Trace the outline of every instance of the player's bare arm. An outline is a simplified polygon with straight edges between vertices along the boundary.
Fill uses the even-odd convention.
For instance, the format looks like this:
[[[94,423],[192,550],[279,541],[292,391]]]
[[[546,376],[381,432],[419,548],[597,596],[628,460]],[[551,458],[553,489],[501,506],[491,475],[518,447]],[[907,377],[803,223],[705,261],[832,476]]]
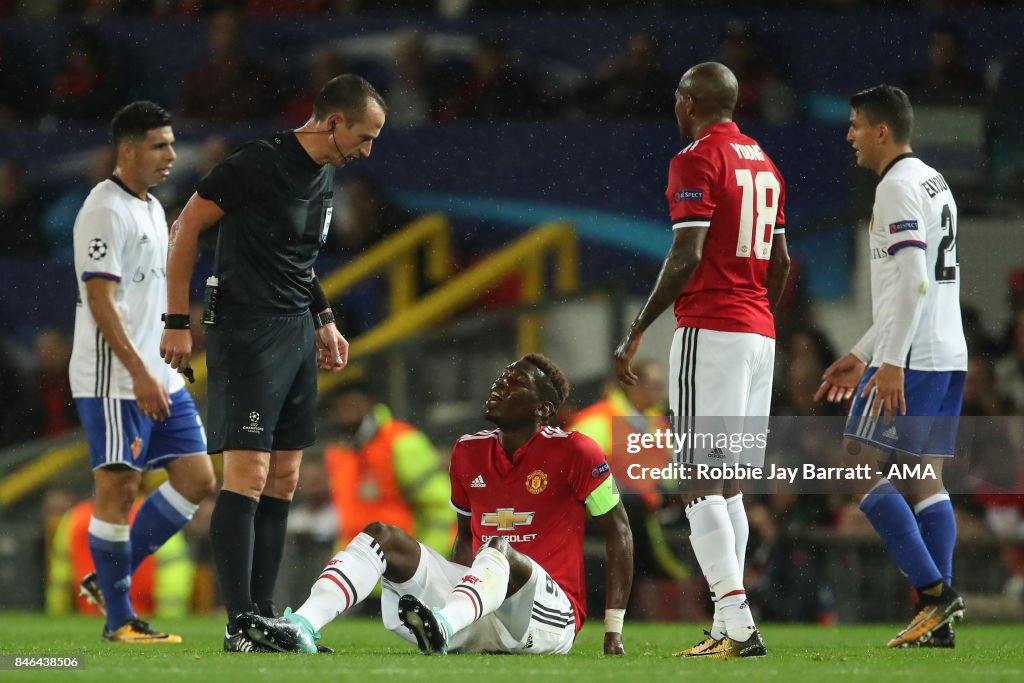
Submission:
[[[783,294],[788,278],[791,262],[784,233],[774,235],[766,276],[766,283],[767,297],[771,311],[775,312]]]
[[[647,300],[613,354],[613,365],[616,376],[623,383],[633,385],[639,380],[631,368],[631,362],[637,351],[645,331],[681,294],[700,262],[703,245],[707,234],[707,228],[702,227],[674,229],[672,246],[664,261],[655,285]]]
[[[822,382],[814,396],[815,401],[824,400],[834,403],[849,400],[852,396],[866,368],[866,363],[854,354],[850,353],[831,364],[823,373]]]
[[[452,550],[452,561],[458,564],[466,566],[470,566],[473,560],[472,545],[473,547],[472,518],[468,515],[459,514],[457,521],[457,531]]]
[[[628,601],[633,578],[633,549],[632,532],[621,500],[618,504],[606,513],[593,518],[605,537],[606,551],[606,610],[625,610]],[[625,649],[622,640],[621,625],[617,632],[609,631],[606,619],[606,630],[604,642],[604,654],[609,655],[624,655]]]
[[[88,304],[94,319],[108,345],[130,374],[132,378],[134,394],[140,410],[146,416],[155,419],[162,419],[170,416],[170,398],[165,388],[149,371],[131,339],[121,314],[115,302],[115,294],[119,283],[109,279],[93,277],[85,281]]]
[[[864,334],[847,355],[832,363],[824,372],[822,378],[822,383],[814,395],[815,402],[823,399],[829,402],[835,403],[851,399],[873,355],[877,334],[877,326],[873,324]]]
[[[883,363],[869,381],[862,392],[862,397],[867,397],[872,391],[876,391],[876,399],[873,404],[870,413],[871,417],[875,417],[884,412],[885,417],[891,420],[898,414],[906,415],[906,403],[904,391],[904,371],[902,367]]]
[[[168,249],[167,280],[168,314],[189,314],[189,288],[196,257],[199,234],[219,221],[225,214],[216,203],[194,193],[171,228]],[[161,356],[174,370],[189,367],[192,343],[190,330],[186,329],[165,329],[162,335],[160,348]]]

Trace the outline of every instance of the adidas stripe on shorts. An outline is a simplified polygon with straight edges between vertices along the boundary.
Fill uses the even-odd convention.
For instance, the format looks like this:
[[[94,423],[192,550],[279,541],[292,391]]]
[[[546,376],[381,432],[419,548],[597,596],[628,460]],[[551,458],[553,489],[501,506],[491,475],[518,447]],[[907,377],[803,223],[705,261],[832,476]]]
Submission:
[[[170,417],[164,420],[154,420],[143,415],[134,400],[92,397],[76,398],[75,402],[88,440],[90,462],[92,469],[113,465],[124,465],[138,471],[162,467],[175,458],[188,455],[206,454],[207,446],[206,437],[202,422],[192,398],[187,389],[182,388],[171,394]]]
[[[677,433],[742,435],[746,433],[761,433],[767,429],[767,417],[770,412],[774,368],[775,340],[758,334],[682,327],[675,330],[671,347],[669,366],[669,406]],[[763,466],[764,448],[755,445],[738,451],[713,447],[706,440],[692,439],[676,456],[677,462],[685,464],[708,464],[713,466],[743,464],[759,467]]]
[[[890,422],[882,414],[874,418],[870,417],[876,398],[874,389],[865,397],[861,396],[863,390],[877,371],[878,367],[870,367],[858,385],[844,431],[844,436],[873,446],[887,453],[899,452],[917,456],[952,456],[954,453],[966,373],[962,371],[936,371],[904,370],[904,394],[907,412],[906,416],[899,416]]]

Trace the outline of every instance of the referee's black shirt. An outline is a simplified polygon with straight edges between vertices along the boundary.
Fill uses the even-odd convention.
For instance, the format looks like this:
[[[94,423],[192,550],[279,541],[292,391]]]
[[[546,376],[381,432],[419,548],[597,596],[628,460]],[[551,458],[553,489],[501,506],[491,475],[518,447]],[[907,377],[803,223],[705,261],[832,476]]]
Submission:
[[[292,130],[244,144],[198,183],[197,194],[217,204],[225,213],[220,225],[215,272],[219,279],[218,307],[276,315],[290,315],[307,311],[311,303],[309,288],[312,269],[327,231],[333,197],[334,166],[316,164],[300,144]]]

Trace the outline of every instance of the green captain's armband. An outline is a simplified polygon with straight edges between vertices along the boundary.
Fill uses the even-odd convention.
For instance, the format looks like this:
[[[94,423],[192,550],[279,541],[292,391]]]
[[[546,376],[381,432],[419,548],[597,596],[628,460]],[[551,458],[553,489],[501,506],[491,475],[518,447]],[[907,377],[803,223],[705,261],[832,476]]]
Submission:
[[[608,476],[601,484],[590,493],[586,500],[586,506],[589,513],[593,516],[599,516],[605,514],[617,505],[620,500],[620,495],[615,489],[612,476]]]

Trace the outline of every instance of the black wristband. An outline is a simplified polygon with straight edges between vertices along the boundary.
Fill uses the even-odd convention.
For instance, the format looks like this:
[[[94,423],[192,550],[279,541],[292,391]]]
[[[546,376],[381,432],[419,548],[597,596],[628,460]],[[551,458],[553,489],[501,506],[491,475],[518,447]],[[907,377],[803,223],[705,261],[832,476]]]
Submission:
[[[314,276],[311,281],[309,290],[312,298],[310,309],[311,313],[315,315],[330,307],[330,304],[319,282],[318,278]]]
[[[161,315],[161,319],[165,324],[165,329],[190,329],[190,316],[187,314],[171,314],[165,313]]]

